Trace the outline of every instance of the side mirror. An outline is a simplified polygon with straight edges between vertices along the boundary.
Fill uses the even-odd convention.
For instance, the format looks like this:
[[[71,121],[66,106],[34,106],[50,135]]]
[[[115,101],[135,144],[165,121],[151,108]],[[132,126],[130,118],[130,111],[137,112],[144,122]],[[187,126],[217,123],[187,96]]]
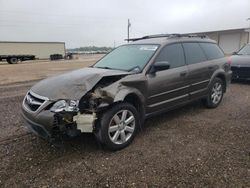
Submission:
[[[155,62],[152,66],[149,72],[152,73],[154,73],[160,71],[166,70],[170,68],[170,66],[169,62],[165,61],[158,61],[160,62]]]
[[[238,55],[238,52],[233,52],[232,55]]]

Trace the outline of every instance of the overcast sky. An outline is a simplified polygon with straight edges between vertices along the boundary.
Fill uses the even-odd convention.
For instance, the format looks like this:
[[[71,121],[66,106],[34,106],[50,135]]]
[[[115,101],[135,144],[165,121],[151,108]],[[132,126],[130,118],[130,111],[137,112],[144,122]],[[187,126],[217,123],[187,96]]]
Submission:
[[[171,33],[199,32],[235,28],[249,27],[249,23],[245,20],[250,17],[250,0],[150,0],[56,0],[0,0],[0,41],[62,41],[66,42],[66,48],[94,45],[99,46],[114,46],[114,40],[117,46],[122,44],[127,36],[127,19],[130,18],[131,22],[131,37],[136,37],[150,34]]]

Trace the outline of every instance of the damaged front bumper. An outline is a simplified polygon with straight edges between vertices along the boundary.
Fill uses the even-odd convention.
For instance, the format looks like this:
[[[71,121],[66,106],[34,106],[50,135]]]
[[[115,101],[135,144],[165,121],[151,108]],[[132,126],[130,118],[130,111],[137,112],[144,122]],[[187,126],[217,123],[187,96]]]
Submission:
[[[53,116],[51,115],[46,115],[44,114],[39,116],[39,117],[43,116],[46,120],[47,118],[47,123],[44,124],[44,121],[42,125],[41,122],[37,121],[39,120],[39,118],[35,120],[28,117],[24,110],[22,113],[22,116],[26,127],[36,135],[48,140],[51,138],[52,138],[52,134],[53,120]],[[51,122],[52,120],[52,124]]]
[[[71,137],[77,136],[82,133],[91,133],[95,131],[96,127],[97,114],[106,109],[112,101],[109,97],[102,97],[101,89],[95,89],[95,92],[89,92],[83,97],[79,100],[59,99],[56,101],[43,96],[38,95],[31,90],[28,92],[23,101],[22,108],[22,115],[25,123],[30,130],[39,136],[43,138],[48,139],[61,135],[65,134]]]
[[[94,131],[95,121],[96,121],[96,117],[95,113],[86,114],[78,112],[62,112],[57,113],[50,110],[51,103],[45,100],[45,101],[41,103],[40,107],[35,110],[29,107],[27,103],[27,97],[25,97],[22,107],[22,114],[26,127],[34,133],[39,136],[47,140],[49,140],[65,134],[71,137],[73,137],[85,132],[90,133]],[[34,104],[34,100],[38,101],[37,96],[32,99]],[[35,96],[32,92],[32,95]]]
[[[58,117],[58,114],[56,114],[47,110],[42,112],[36,116],[35,117],[31,117],[27,112],[23,110],[22,114],[26,127],[35,134],[47,140],[49,140],[63,134],[73,137],[78,135],[81,133],[91,133],[94,131],[94,127],[96,119],[96,115],[94,114],[80,114],[80,113],[74,116],[73,117],[74,122],[61,122],[64,121],[62,117]]]

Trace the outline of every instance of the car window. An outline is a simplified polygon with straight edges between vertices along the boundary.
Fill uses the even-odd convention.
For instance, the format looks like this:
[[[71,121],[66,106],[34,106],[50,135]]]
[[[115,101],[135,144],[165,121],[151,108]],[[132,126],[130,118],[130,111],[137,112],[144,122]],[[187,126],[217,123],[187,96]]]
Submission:
[[[224,53],[222,51],[217,45],[218,44],[210,43],[199,43],[201,47],[204,51],[204,52],[209,60],[222,58],[224,57]]]
[[[186,59],[187,64],[192,64],[199,63],[203,61],[206,61],[207,59],[203,51],[198,43],[183,43],[184,50],[186,58]]]
[[[185,65],[185,61],[183,49],[181,45],[182,44],[170,44],[172,45],[168,45],[162,49],[160,53],[157,57],[156,60],[157,62],[161,61],[165,61],[169,62],[170,66],[170,68],[174,68],[179,67]]]
[[[250,55],[250,44],[249,44],[245,46],[237,53],[240,55]]]

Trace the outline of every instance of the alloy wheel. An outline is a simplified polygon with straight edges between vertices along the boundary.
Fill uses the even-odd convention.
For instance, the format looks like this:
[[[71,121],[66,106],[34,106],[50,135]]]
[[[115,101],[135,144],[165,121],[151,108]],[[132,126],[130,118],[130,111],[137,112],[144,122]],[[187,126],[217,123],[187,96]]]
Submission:
[[[127,110],[121,110],[114,115],[110,122],[108,130],[109,137],[111,141],[115,144],[123,144],[127,142],[131,137],[133,134],[135,130],[135,126],[136,120],[135,122],[135,117],[131,111]]]
[[[222,84],[218,82],[216,82],[213,87],[212,89],[211,98],[211,99],[214,104],[218,104],[220,101],[222,97],[223,92],[222,89]]]

